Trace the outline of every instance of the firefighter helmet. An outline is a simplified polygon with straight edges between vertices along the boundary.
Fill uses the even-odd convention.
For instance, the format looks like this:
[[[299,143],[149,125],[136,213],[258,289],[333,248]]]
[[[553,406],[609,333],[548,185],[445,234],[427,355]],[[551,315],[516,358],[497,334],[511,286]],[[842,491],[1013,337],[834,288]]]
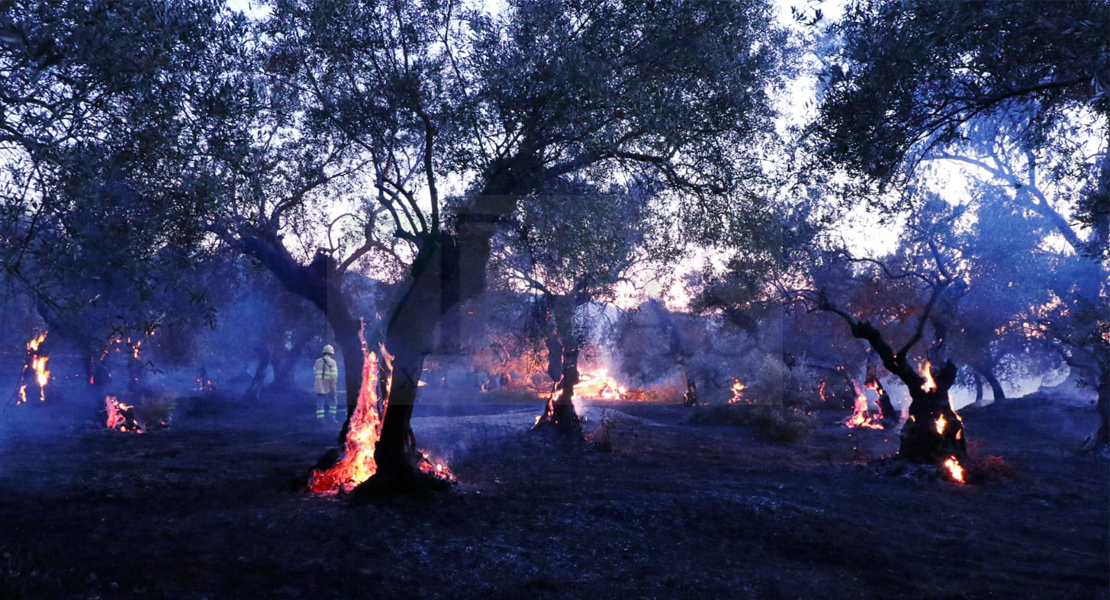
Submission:
[[[334,354],[334,348],[329,344],[323,347],[322,352],[324,354]]]

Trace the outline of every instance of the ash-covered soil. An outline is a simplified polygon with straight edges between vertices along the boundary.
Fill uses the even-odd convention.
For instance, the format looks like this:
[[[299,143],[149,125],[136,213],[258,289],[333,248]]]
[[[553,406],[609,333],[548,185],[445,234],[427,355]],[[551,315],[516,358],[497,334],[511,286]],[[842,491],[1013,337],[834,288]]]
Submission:
[[[316,427],[309,395],[242,405],[220,396],[180,400],[170,429],[142,435],[105,431],[93,423],[94,408],[74,402],[8,408],[0,432],[0,598],[308,598],[1022,598],[1104,599],[1110,596],[1110,461],[1077,450],[1098,424],[1093,409],[1060,406],[1045,399],[1023,399],[962,411],[973,453],[979,458],[1002,456],[984,483],[964,486],[936,476],[931,469],[905,469],[877,460],[896,451],[896,433],[846,429],[835,424],[846,411],[822,411],[817,432],[789,446],[760,442],[747,427],[686,425],[691,409],[676,405],[593,402],[586,430],[595,441],[608,434],[612,450],[604,453],[590,443],[565,449],[526,432],[540,405],[454,396],[417,410],[416,435],[433,456],[447,459],[461,481],[455,490],[432,501],[400,501],[378,506],[353,506],[343,498],[316,498],[290,487],[334,441],[335,429]]]

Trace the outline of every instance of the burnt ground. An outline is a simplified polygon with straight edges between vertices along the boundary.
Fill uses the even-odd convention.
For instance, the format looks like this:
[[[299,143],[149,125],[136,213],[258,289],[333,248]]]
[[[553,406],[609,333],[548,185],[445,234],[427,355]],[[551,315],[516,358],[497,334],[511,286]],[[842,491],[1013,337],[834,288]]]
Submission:
[[[922,468],[905,471],[876,460],[897,448],[891,432],[847,430],[834,424],[844,411],[819,413],[820,428],[802,442],[784,446],[757,441],[748,428],[684,424],[691,410],[677,405],[598,402],[589,408],[591,436],[610,435],[611,453],[589,445],[561,449],[524,432],[539,407],[507,401],[496,405],[441,399],[443,406],[418,407],[417,434],[423,445],[449,460],[461,482],[453,493],[431,500],[356,507],[343,498],[313,497],[290,487],[329,445],[335,433],[312,422],[311,397],[273,398],[251,406],[212,396],[180,400],[170,429],[142,435],[106,431],[92,423],[93,409],[75,402],[9,408],[0,431],[0,598],[585,598],[1107,598],[1110,594],[1110,461],[1076,451],[1097,423],[1093,409],[1063,407],[1043,399],[1017,400],[963,413],[975,456],[1002,456],[1005,464],[979,485],[959,485]]]

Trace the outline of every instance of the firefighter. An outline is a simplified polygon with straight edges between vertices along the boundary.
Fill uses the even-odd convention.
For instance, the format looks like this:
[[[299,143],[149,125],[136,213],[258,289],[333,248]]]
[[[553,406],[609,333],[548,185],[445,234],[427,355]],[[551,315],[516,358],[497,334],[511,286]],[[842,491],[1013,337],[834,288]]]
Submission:
[[[314,387],[316,394],[316,415],[317,423],[324,423],[325,415],[325,404],[327,408],[326,416],[330,422],[337,423],[337,400],[338,366],[334,356],[334,350],[330,344],[323,346],[322,355],[314,364]]]

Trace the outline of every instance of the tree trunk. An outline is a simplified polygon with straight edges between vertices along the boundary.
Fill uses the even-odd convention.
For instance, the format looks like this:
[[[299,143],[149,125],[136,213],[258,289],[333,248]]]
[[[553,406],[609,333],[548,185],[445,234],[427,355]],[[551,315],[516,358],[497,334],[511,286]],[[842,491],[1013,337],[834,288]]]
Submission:
[[[339,446],[344,447],[350,417],[354,412],[362,382],[363,353],[359,334],[363,322],[352,315],[348,298],[343,289],[343,274],[332,257],[319,251],[309,265],[302,265],[289,253],[275,231],[266,229],[241,232],[238,241],[240,251],[259,260],[269,269],[287,290],[308,300],[324,314],[336,337],[336,341],[344,360],[344,381],[347,398],[347,416],[338,437]]]
[[[1098,393],[1097,408],[1100,418],[1100,426],[1097,436],[1097,444],[1106,445],[1110,444],[1110,364],[1103,364],[1100,370],[1100,379],[1098,387]]]
[[[523,149],[518,156],[498,161],[484,174],[487,184],[456,216],[453,234],[434,232],[420,238],[417,255],[410,269],[410,275],[390,312],[386,337],[386,351],[393,355],[393,376],[385,408],[381,436],[375,448],[376,474],[355,490],[364,499],[400,492],[419,492],[449,486],[447,482],[422,473],[419,467],[420,458],[411,427],[411,418],[424,358],[433,348],[435,327],[443,316],[460,304],[481,294],[486,289],[486,272],[490,254],[490,241],[503,221],[515,208],[517,195],[531,191],[542,174],[542,163]]]
[[[271,351],[267,344],[263,344],[258,347],[257,352],[258,359],[257,366],[252,378],[251,382],[242,397],[242,401],[246,403],[253,403],[260,399],[263,384],[265,380],[266,374],[271,362]]]
[[[976,366],[975,369],[988,383],[992,391],[993,399],[996,401],[1006,399],[1005,392],[998,379],[994,376],[990,367],[982,366]]]
[[[574,329],[574,314],[578,304],[572,295],[545,294],[545,299],[554,320],[554,333],[548,340],[549,358],[549,375],[556,364],[552,350],[557,348],[561,351],[558,355],[558,365],[561,370],[558,374],[558,381],[554,387],[543,412],[536,423],[536,427],[554,426],[556,432],[569,436],[581,438],[582,434],[581,424],[573,403],[574,389],[580,379],[578,367],[579,345],[578,336]]]
[[[983,400],[983,389],[982,378],[976,369],[972,369],[972,373],[975,383],[975,388],[976,392],[975,399],[975,405],[981,405]]]
[[[423,239],[407,279],[390,313],[385,338],[385,350],[391,357],[391,381],[388,394],[384,400],[384,420],[374,456],[377,469],[374,475],[355,490],[357,500],[362,501],[396,493],[419,493],[449,487],[450,483],[427,474],[420,467],[423,457],[417,448],[411,425],[411,419],[426,355],[434,350],[436,326],[444,311],[454,307],[444,302],[443,297],[451,291],[442,284],[449,275],[457,278],[457,261],[451,255],[455,249],[452,240]]]
[[[286,392],[293,390],[295,386],[297,368],[310,337],[305,335],[293,340],[290,348],[288,350],[282,344],[275,353],[272,361],[273,371],[273,377],[272,388],[277,391]]]
[[[909,388],[911,399],[909,410],[910,417],[901,432],[899,455],[912,463],[939,463],[950,457],[966,458],[966,442],[964,438],[962,422],[951,406],[948,391],[955,382],[958,367],[946,360],[936,376],[936,390],[927,390],[902,378]]]

